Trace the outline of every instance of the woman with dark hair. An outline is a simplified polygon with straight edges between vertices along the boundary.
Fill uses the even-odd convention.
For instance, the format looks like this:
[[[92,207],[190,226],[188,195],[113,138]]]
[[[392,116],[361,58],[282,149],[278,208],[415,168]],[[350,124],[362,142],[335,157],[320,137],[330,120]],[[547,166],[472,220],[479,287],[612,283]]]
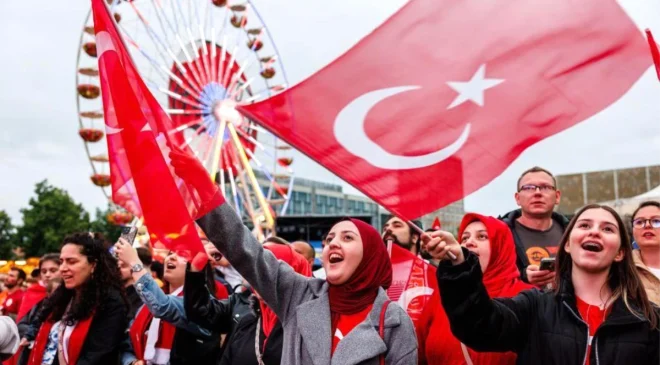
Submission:
[[[499,352],[512,351],[518,354],[517,364],[618,364],[657,365],[660,360],[658,312],[649,301],[638,276],[632,259],[632,247],[622,219],[614,210],[608,207],[594,204],[583,207],[570,222],[560,244],[556,259],[556,277],[553,291],[542,292],[537,289],[525,291],[512,298],[491,299],[483,284],[478,257],[459,245],[449,232],[436,231],[423,242],[433,256],[443,260],[438,269],[438,280],[442,296],[442,302],[454,335],[467,346],[477,351]],[[447,252],[452,252],[457,259],[449,261]]]
[[[123,295],[120,277],[116,261],[103,246],[102,242],[89,233],[76,233],[64,239],[64,243],[60,253],[60,272],[62,283],[44,302],[36,320],[40,325],[29,361],[30,365],[74,364],[81,365],[116,365],[119,361],[119,349],[127,324],[126,315],[127,305]]]
[[[144,267],[136,250],[125,240],[121,238],[115,246],[115,253],[119,259],[130,266],[136,291],[144,304],[138,311],[129,329],[131,347],[122,352],[122,365],[167,364],[175,365],[184,364],[214,365],[220,348],[219,333],[206,330],[201,328],[187,319],[183,302],[183,293],[185,281],[186,266],[190,259],[190,253],[185,251],[169,252],[164,261],[164,288],[160,289],[151,275]],[[213,296],[221,285],[216,286],[211,269],[209,266],[203,275],[205,284],[209,289],[208,293]]]
[[[173,146],[170,156],[177,175],[196,190],[200,203],[198,224],[209,239],[249,283],[282,323],[283,329],[282,363],[289,365],[328,364],[415,364],[417,360],[417,342],[412,322],[402,307],[390,302],[385,291],[392,282],[392,269],[386,247],[378,231],[367,223],[356,219],[343,220],[334,225],[326,237],[322,257],[327,276],[326,280],[306,277],[297,273],[287,264],[278,260],[270,251],[264,249],[236,214],[235,210],[225,202],[222,194],[198,159]]]
[[[633,259],[643,285],[651,302],[660,305],[660,202],[654,201],[648,201],[640,204],[634,212],[632,216],[632,225],[633,237],[639,248],[633,251]]]
[[[227,335],[222,347],[222,353],[219,365],[239,364],[244,365],[269,365],[280,364],[281,359],[283,335],[283,327],[276,315],[260,298],[257,292],[249,290],[232,294],[227,300],[217,300],[209,296],[203,278],[203,272],[199,272],[200,268],[209,267],[205,256],[201,260],[195,259],[186,275],[186,285],[184,289],[184,302],[187,316],[193,321],[207,328],[219,330]],[[263,247],[273,253],[275,257],[292,267],[294,271],[307,277],[311,277],[311,267],[303,256],[294,251],[290,245],[268,242]]]

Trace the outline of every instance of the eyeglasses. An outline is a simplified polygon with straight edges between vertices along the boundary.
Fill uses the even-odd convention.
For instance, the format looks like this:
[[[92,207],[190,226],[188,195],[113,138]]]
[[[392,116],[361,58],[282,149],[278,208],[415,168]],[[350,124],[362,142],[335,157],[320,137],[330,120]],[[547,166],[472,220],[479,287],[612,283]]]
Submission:
[[[526,184],[527,185],[523,185],[519,188],[519,192],[536,192],[537,189],[542,192],[546,192],[555,191],[556,187],[548,185],[544,185]]]
[[[652,218],[650,219],[638,218],[632,221],[632,223],[633,227],[637,229],[641,229],[645,227],[647,223],[648,222],[651,227],[654,228],[660,228],[660,218]]]

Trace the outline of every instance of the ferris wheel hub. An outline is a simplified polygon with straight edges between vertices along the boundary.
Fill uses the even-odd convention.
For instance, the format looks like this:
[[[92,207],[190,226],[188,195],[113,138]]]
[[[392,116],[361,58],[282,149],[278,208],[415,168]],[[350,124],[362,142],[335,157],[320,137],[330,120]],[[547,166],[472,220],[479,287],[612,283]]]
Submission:
[[[239,127],[242,123],[242,117],[236,108],[237,103],[233,100],[229,99],[226,99],[215,102],[212,108],[212,112],[214,117],[218,122],[223,120],[226,122],[232,123],[235,127]]]

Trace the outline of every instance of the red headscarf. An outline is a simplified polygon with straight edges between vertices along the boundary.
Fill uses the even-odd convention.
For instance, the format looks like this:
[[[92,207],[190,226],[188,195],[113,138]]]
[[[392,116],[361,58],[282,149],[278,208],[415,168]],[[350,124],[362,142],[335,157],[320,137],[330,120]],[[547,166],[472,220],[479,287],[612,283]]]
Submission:
[[[483,282],[490,297],[511,297],[523,290],[532,288],[532,286],[526,284],[520,280],[520,274],[516,265],[516,256],[514,239],[508,226],[503,222],[493,217],[484,216],[474,213],[469,213],[464,216],[460,225],[458,234],[459,240],[468,225],[476,221],[482,222],[486,227],[490,243],[490,257],[488,265],[483,275]]]
[[[378,231],[370,225],[360,220],[350,219],[356,226],[361,238],[363,246],[363,258],[353,275],[344,283],[340,285],[329,285],[329,293],[330,308],[333,318],[341,314],[355,314],[373,304],[378,292],[379,287],[386,289],[391,285],[392,277],[392,271],[390,259],[385,245]]]
[[[311,267],[308,261],[304,257],[293,250],[290,245],[286,245],[271,243],[267,243],[262,246],[267,250],[271,251],[276,258],[283,261],[293,268],[294,271],[304,276],[309,277],[311,276]],[[262,325],[265,336],[268,337],[275,325],[278,319],[275,313],[262,301],[260,301],[260,305],[262,316]]]
[[[469,213],[464,216],[459,228],[459,239],[468,225],[476,221],[482,222],[486,227],[488,233],[491,254],[487,268],[483,275],[483,282],[489,295],[493,297],[513,297],[522,291],[534,287],[521,281],[519,272],[516,266],[516,257],[515,246],[512,235],[506,224],[495,218]],[[416,326],[419,348],[419,364],[428,364],[465,365],[466,361],[460,342],[451,333],[449,321],[442,306],[440,297],[442,293],[435,292],[432,296]],[[513,352],[500,353],[478,352],[465,348],[473,364],[486,365],[510,365],[515,364],[516,356]]]

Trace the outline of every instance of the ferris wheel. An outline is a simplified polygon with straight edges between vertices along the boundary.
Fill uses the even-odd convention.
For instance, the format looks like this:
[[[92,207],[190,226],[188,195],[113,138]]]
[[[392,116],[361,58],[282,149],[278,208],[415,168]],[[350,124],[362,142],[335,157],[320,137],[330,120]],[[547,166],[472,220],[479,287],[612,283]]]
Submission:
[[[250,1],[204,0],[106,0],[141,76],[176,125],[176,131],[184,131],[185,140],[205,166],[229,202],[243,219],[252,223],[256,229],[273,230],[274,216],[285,214],[294,182],[292,148],[236,111],[235,105],[263,100],[285,89],[288,84],[276,46],[257,10]],[[98,77],[96,44],[94,37],[93,17],[89,13],[81,34],[77,62],[76,80],[79,132],[92,168],[91,180],[108,198],[111,184],[106,143],[104,139],[104,126],[101,93]],[[107,218],[113,223],[126,224],[133,218],[130,213],[119,208]]]

